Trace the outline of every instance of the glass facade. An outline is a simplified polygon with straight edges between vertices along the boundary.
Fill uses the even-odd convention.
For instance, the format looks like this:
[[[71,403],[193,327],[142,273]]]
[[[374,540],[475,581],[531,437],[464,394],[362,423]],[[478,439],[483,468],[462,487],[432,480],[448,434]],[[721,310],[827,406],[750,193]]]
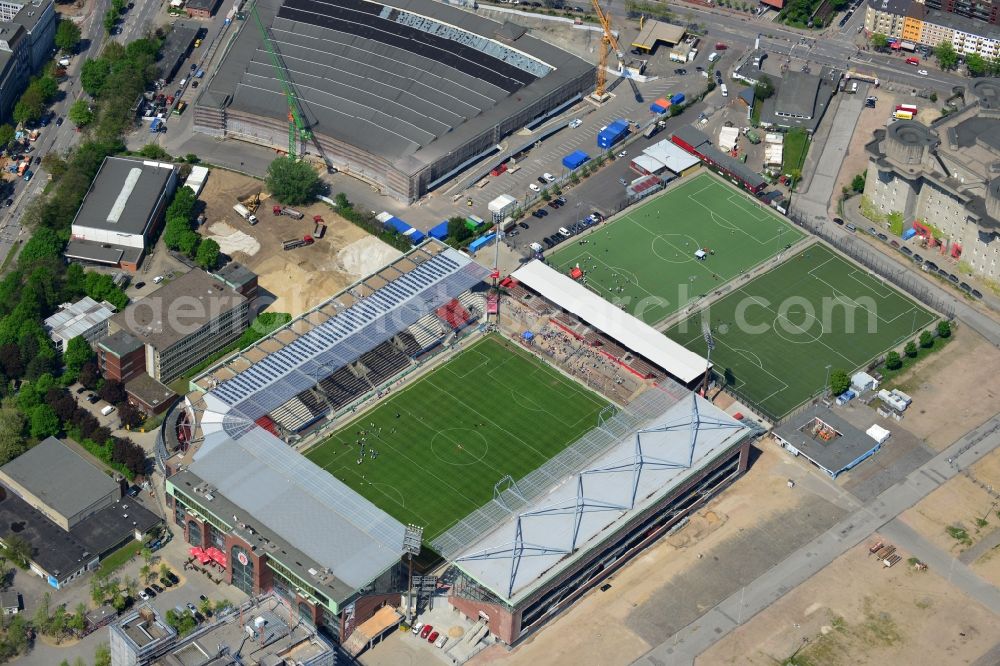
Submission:
[[[232,584],[239,589],[249,595],[254,595],[254,562],[250,557],[246,550],[238,545],[234,545],[231,550],[230,554],[229,563],[232,569]]]
[[[188,520],[188,541],[192,546],[199,547],[203,546],[202,539],[202,534],[200,525],[193,520]]]

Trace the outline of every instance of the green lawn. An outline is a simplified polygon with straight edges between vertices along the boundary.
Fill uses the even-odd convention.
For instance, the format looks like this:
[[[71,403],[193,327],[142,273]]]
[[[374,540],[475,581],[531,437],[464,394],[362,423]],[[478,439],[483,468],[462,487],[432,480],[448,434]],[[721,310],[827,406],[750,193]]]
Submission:
[[[806,131],[795,128],[786,133],[784,140],[782,158],[783,158],[782,169],[784,174],[789,174],[802,169],[809,145],[809,136]]]
[[[828,370],[842,369],[850,373],[932,324],[937,317],[888,285],[821,245],[813,245],[773,270],[757,278],[712,305],[707,312],[715,343],[712,360],[717,375],[728,375],[730,383],[773,418],[780,418],[824,387]],[[669,329],[666,335],[701,355],[707,353],[701,326],[702,313],[698,313]]]
[[[133,540],[118,550],[113,552],[100,562],[96,575],[99,576],[108,576],[123,566],[134,557],[138,555],[144,546],[144,542]]]
[[[597,425],[597,415],[607,402],[512,343],[492,335],[476,343],[442,366],[382,402],[375,408],[333,434],[331,438],[306,453],[307,457],[402,522],[425,526],[424,539],[428,542],[492,498],[494,485],[506,475],[519,480]],[[366,438],[364,456],[358,464],[361,438]],[[368,455],[373,447],[377,453],[375,460]]]
[[[627,311],[650,324],[662,320],[700,296],[712,292],[737,275],[775,255],[787,245],[798,241],[803,234],[767,208],[749,199],[737,189],[703,172],[637,208],[588,236],[568,241],[566,247],[548,257],[549,265],[565,273],[577,266],[584,269],[586,285],[612,303],[624,305]],[[694,253],[701,248],[711,252],[704,262],[695,258]]]

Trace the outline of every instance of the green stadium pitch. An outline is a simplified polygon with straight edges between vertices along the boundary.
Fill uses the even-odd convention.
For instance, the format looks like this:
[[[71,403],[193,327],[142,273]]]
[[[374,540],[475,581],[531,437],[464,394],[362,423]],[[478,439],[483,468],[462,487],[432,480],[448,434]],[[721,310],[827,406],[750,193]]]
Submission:
[[[709,174],[703,173],[694,176],[585,237],[570,239],[566,247],[548,256],[548,264],[565,274],[578,265],[584,272],[587,286],[607,300],[625,305],[627,311],[650,324],[663,320],[701,295],[708,294],[748,269],[768,259],[805,235],[767,208],[751,200],[742,192]],[[711,251],[703,261],[695,258],[695,252],[703,247]]]
[[[400,521],[423,526],[426,543],[493,498],[494,485],[507,475],[518,481],[598,425],[598,415],[609,403],[554,369],[514,343],[492,335],[479,340],[433,371],[397,392],[393,392],[376,407],[353,420],[322,443],[306,452],[307,457]],[[364,437],[364,454],[359,442]]]
[[[853,372],[888,350],[898,346],[935,321],[937,317],[868,272],[842,258],[825,246],[816,243],[711,305],[704,313],[696,313],[667,330],[666,335],[698,354],[707,353],[701,322],[707,317],[715,344],[712,359],[716,376],[725,376],[727,382],[772,420],[779,419],[825,388],[828,367]]]

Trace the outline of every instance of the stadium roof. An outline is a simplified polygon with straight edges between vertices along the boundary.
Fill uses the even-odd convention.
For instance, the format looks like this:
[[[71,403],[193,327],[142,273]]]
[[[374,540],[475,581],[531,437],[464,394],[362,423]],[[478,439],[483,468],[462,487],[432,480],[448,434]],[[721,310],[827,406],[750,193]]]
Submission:
[[[135,235],[143,234],[148,227],[174,168],[172,164],[154,161],[112,157],[108,157],[103,162],[73,222],[73,226]]]
[[[210,392],[219,403],[233,408],[246,421],[229,420],[226,427],[232,433],[265,415],[378,345],[397,332],[415,323],[422,317],[483,280],[490,273],[458,251],[448,248],[425,260],[368,296],[339,311],[281,348],[258,361],[244,371],[214,387]]]
[[[685,383],[689,383],[705,373],[707,366],[706,359],[671,340],[644,322],[613,305],[574,280],[539,261],[531,261],[510,275],[552,302],[575,315]]]
[[[594,68],[591,64],[527,34],[518,26],[499,23],[434,0],[283,0],[258,0],[256,7],[294,86],[308,125],[315,132],[359,147],[393,162],[399,169],[411,174],[502,123],[526,106],[546,97]],[[220,106],[267,118],[287,118],[286,96],[253,20],[245,22],[217,73],[202,90],[198,105]]]
[[[254,531],[271,535],[269,541],[281,540],[285,549],[294,548],[319,566],[304,565],[296,574],[310,581],[322,568],[328,568],[340,583],[333,581],[333,596],[340,601],[374,579],[400,558],[402,551],[404,526],[323,469],[261,427],[248,428],[233,438],[222,427],[230,413],[209,393],[205,397],[206,409],[200,422],[204,439],[187,471],[213,487],[212,500],[200,499],[208,507],[221,512],[231,503],[232,508],[220,516],[228,522],[234,517],[246,524],[252,524]],[[275,555],[285,566],[294,567],[296,558]],[[184,479],[171,477],[171,482],[177,485]]]
[[[547,493],[469,547],[454,560],[461,569],[509,603],[513,603],[529,594],[540,584],[557,576],[598,542],[608,539],[632,517],[682,485],[706,466],[750,433],[748,428],[696,394],[690,393],[688,398],[674,403],[647,425],[622,437],[615,445],[585,467],[567,476]]]

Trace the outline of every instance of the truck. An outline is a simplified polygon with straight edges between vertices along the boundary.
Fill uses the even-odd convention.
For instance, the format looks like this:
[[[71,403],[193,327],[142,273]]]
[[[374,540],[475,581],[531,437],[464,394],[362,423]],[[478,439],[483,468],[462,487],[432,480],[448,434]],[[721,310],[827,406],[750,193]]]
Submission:
[[[747,129],[744,133],[748,140],[753,144],[759,144],[761,140],[760,136],[755,130],[751,129]]]
[[[880,84],[878,77],[874,74],[869,74],[852,70],[850,70],[845,73],[845,79],[849,80],[852,79],[873,83],[878,88]]]
[[[280,216],[282,215],[291,217],[294,219],[299,220],[304,218],[304,214],[302,212],[286,207],[276,205],[272,207],[274,216]]]
[[[111,414],[111,413],[115,411],[115,407],[112,405],[107,405],[101,409],[101,413],[103,416],[107,416]]]
[[[686,63],[688,60],[688,51],[678,51],[676,50],[669,53],[669,60],[680,63]]]
[[[912,115],[916,115],[918,112],[918,107],[914,105],[910,104],[900,104],[895,107],[895,111],[899,112],[901,111],[908,112]]]
[[[597,136],[597,146],[602,149],[609,149],[628,135],[629,125],[627,121],[623,119],[618,119],[602,129]]]
[[[317,215],[314,218],[314,228],[313,237],[316,239],[322,239],[326,232],[327,227],[324,220],[321,216]]]
[[[282,242],[282,249],[286,251],[310,245],[314,243],[314,238],[310,235],[305,235],[303,238],[286,240]]]
[[[162,124],[162,118],[157,117],[152,120],[150,126],[150,130],[149,128],[150,133],[156,133],[160,131]]]
[[[647,129],[643,132],[643,136],[648,139],[655,135],[658,131],[660,129],[657,123],[655,123],[646,128]]]
[[[241,217],[247,221],[248,221],[250,225],[254,225],[258,222],[258,218],[249,211],[244,205],[240,204],[233,205],[233,210]]]

